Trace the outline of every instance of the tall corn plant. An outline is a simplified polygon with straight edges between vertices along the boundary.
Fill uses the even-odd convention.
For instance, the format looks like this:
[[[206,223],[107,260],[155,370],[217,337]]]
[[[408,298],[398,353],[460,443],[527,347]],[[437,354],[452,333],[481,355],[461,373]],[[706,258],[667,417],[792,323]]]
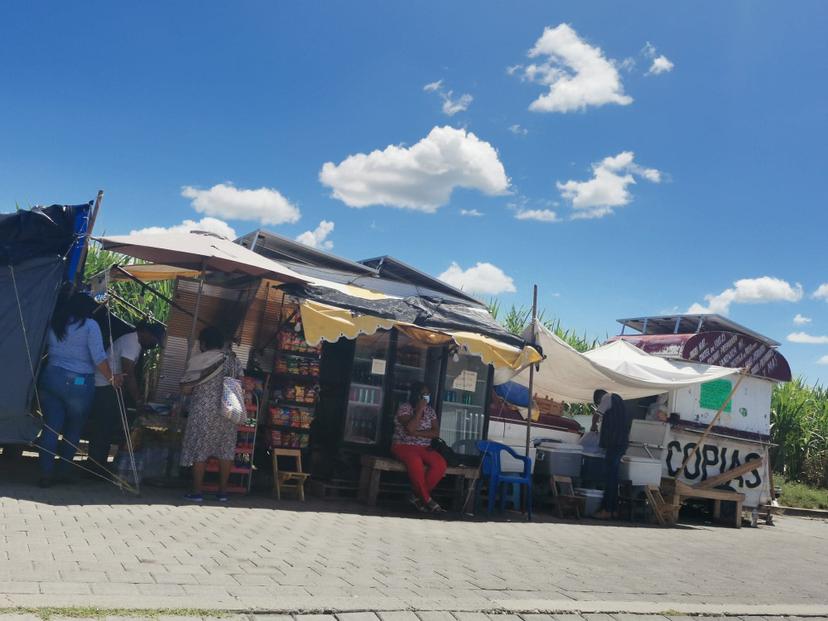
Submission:
[[[110,309],[121,318],[132,323],[144,320],[155,320],[165,324],[169,316],[169,304],[161,298],[132,281],[120,281],[110,283],[110,290],[118,296],[110,299]],[[105,250],[95,242],[90,242],[83,275],[87,279],[115,265],[127,266],[142,263],[132,258]],[[143,386],[145,396],[153,394],[160,369],[160,348],[147,353],[144,363]],[[169,299],[172,298],[174,283],[168,280],[153,283],[152,287]]]
[[[774,468],[789,478],[813,485],[828,486],[828,389],[818,385],[808,386],[802,378],[796,378],[790,382],[777,386],[772,394],[771,415],[771,439],[774,444],[771,454]]]

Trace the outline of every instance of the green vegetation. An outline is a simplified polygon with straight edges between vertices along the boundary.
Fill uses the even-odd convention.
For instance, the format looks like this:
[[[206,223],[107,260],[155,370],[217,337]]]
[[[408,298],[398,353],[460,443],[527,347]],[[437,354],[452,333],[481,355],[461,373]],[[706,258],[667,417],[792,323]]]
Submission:
[[[488,305],[488,310],[497,321],[513,334],[520,335],[529,327],[531,319],[531,308],[522,306],[517,307],[513,304],[507,311],[504,312],[498,299],[491,299]],[[539,322],[579,352],[583,352],[598,346],[600,342],[596,339],[589,339],[586,334],[579,336],[574,330],[564,329],[559,319],[547,319],[545,310],[541,310],[538,315]]]
[[[787,480],[806,484],[812,487],[828,488],[828,390],[818,385],[808,386],[802,378],[797,378],[792,381],[778,386],[774,389],[771,407],[771,440],[775,446],[771,450],[771,457],[774,470],[782,474]]]
[[[828,489],[812,487],[802,483],[783,479],[776,482],[781,485],[782,493],[779,499],[780,504],[784,506],[811,509],[817,509],[828,510]]]

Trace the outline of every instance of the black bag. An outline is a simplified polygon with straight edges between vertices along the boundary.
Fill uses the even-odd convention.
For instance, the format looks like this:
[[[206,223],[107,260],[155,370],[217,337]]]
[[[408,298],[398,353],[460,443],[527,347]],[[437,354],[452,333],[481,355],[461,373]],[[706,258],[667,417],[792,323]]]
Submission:
[[[433,438],[430,445],[431,449],[439,453],[445,460],[449,467],[456,467],[460,465],[462,460],[458,454],[453,451],[441,438]]]

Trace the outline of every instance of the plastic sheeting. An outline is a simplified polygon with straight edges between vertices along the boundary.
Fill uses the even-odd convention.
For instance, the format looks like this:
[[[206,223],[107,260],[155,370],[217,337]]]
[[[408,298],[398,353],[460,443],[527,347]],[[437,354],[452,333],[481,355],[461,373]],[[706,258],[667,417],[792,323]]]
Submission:
[[[702,383],[733,375],[739,370],[695,363],[683,363],[650,355],[623,341],[616,341],[584,353],[578,352],[538,322],[536,328],[537,341],[546,357],[536,370],[533,385],[535,394],[566,403],[591,403],[594,391],[600,389],[615,393],[627,400],[660,394],[679,388]],[[495,373],[495,384],[501,384],[511,380],[528,387],[529,373],[528,368],[512,378],[503,370]],[[531,332],[523,335],[529,340]]]
[[[11,275],[13,269],[22,308],[29,348],[36,371],[45,338],[45,334],[63,279],[64,263],[58,256],[29,259],[12,267],[8,265],[0,266],[0,291],[5,292],[0,298],[0,354],[6,362],[0,375],[0,444],[29,443],[35,438],[40,428],[39,421],[30,415],[30,406],[34,393],[34,384],[18,307]]]

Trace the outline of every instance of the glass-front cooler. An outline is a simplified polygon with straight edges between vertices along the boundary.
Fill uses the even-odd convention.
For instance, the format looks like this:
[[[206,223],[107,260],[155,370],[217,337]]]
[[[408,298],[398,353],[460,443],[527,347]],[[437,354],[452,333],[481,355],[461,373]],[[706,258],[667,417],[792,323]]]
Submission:
[[[459,454],[477,454],[475,443],[483,437],[485,418],[486,393],[488,378],[488,366],[477,356],[455,354],[448,358],[442,406],[440,437]]]
[[[357,339],[345,422],[344,441],[349,443],[369,445],[378,443],[381,435],[384,398],[383,388],[387,371],[387,366],[390,338],[390,333],[383,331],[371,336],[363,336]]]

